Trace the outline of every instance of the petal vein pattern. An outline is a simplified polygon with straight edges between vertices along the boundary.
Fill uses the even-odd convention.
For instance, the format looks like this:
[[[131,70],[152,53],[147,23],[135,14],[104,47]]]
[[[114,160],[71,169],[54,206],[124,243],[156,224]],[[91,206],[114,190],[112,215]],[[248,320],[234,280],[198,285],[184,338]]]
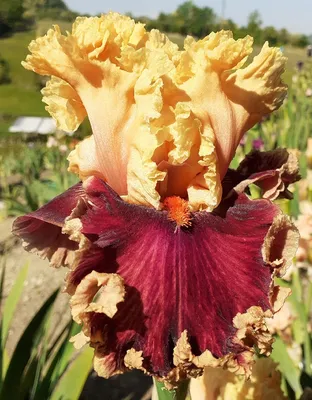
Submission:
[[[91,312],[85,320],[84,331],[93,343],[97,341],[97,362],[110,369],[113,365],[107,359],[113,360],[115,372],[124,369],[123,358],[131,347],[142,352],[144,369],[158,376],[167,376],[173,368],[173,350],[185,329],[194,355],[199,355],[207,350],[217,359],[232,354],[238,358],[248,348],[236,339],[245,337],[247,330],[242,328],[247,321],[255,321],[265,311],[271,312],[272,305],[270,300],[272,269],[262,258],[262,247],[274,219],[279,213],[279,209],[266,200],[251,201],[244,195],[240,195],[234,207],[230,208],[225,218],[205,212],[194,213],[191,227],[177,230],[174,223],[168,219],[167,213],[140,206],[130,205],[120,199],[106,184],[95,178],[90,178],[84,183],[88,204],[85,214],[81,215],[82,232],[93,244],[93,249],[87,251],[68,278],[72,288],[78,285],[93,271],[100,273],[116,273],[124,279],[126,293],[124,302],[118,305],[118,311],[112,319]],[[266,354],[271,343],[271,337],[265,336],[260,341]],[[237,317],[250,309],[250,316]],[[283,234],[277,246],[283,247]],[[268,340],[267,348],[262,341]],[[240,321],[237,327],[233,322]]]
[[[289,292],[275,286],[272,278],[285,271],[296,251],[298,233],[286,216],[268,200],[249,200],[246,195],[232,191],[231,206],[225,202],[213,213],[187,211],[188,224],[180,224],[170,215],[171,209],[159,211],[149,207],[126,203],[101,179],[92,177],[73,187],[37,211],[17,219],[12,231],[27,242],[27,250],[36,249],[54,265],[70,264],[70,272],[67,278],[67,292],[71,295],[72,317],[83,326],[81,333],[72,339],[77,347],[89,342],[95,349],[94,367],[100,375],[106,377],[135,367],[165,380],[167,385],[175,386],[179,380],[200,374],[205,366],[222,366],[233,372],[250,375],[255,344],[261,354],[269,355],[273,339],[266,327],[265,320],[279,310]],[[44,233],[46,239],[40,244],[40,236]],[[187,205],[186,201],[179,199],[180,206]],[[171,203],[176,203],[179,198],[172,198]]]

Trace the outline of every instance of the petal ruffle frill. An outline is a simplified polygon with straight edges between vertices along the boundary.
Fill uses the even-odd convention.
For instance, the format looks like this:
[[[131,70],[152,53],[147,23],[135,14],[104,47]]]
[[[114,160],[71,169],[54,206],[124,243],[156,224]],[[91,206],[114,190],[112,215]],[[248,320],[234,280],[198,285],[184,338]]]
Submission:
[[[163,34],[156,30],[147,31],[142,24],[116,13],[109,13],[99,17],[77,18],[70,33],[63,35],[58,25],[49,30],[45,36],[32,41],[29,47],[30,52],[22,66],[39,74],[53,77],[43,91],[47,111],[52,115],[61,129],[73,132],[87,115],[93,132],[91,139],[83,140],[70,156],[70,170],[78,174],[82,180],[94,175],[104,180],[120,195],[130,203],[140,204],[160,209],[163,198],[171,196],[187,196],[192,211],[206,210],[211,211],[218,206],[222,196],[221,184],[243,134],[265,116],[280,106],[286,94],[286,86],[280,81],[286,60],[279,49],[264,45],[259,55],[255,57],[247,67],[243,67],[252,50],[252,38],[248,36],[234,41],[232,32],[226,31],[215,33],[197,41],[187,36],[182,51]]]
[[[99,374],[106,377],[129,368],[140,368],[149,373],[163,378],[171,384],[186,376],[195,376],[207,365],[225,365],[231,370],[249,373],[253,354],[252,346],[256,344],[262,353],[269,354],[272,339],[263,321],[280,307],[284,293],[272,284],[272,277],[285,267],[295,252],[297,239],[297,231],[272,203],[266,200],[249,200],[244,194],[240,194],[224,216],[205,212],[192,213],[192,225],[187,228],[178,228],[174,222],[169,220],[167,212],[126,203],[99,178],[89,178],[84,183],[80,204],[65,221],[63,231],[80,241],[80,250],[81,257],[77,257],[68,278],[68,287],[72,297],[72,310],[75,320],[83,325],[83,332],[76,341],[90,342],[95,349],[95,367]],[[18,218],[14,232],[24,237],[25,231],[19,231],[20,223]],[[103,298],[113,312],[103,312]],[[89,242],[83,251],[82,240]],[[287,244],[287,252],[282,251]]]
[[[74,253],[78,248],[78,244],[69,239],[68,235],[62,233],[62,229],[66,217],[68,217],[76,206],[79,199],[83,193],[82,185],[78,183],[37,210],[24,216],[19,217],[14,221],[12,233],[21,237],[23,241],[24,248],[28,251],[37,253],[43,259],[48,258],[52,267],[69,266],[73,259]]]

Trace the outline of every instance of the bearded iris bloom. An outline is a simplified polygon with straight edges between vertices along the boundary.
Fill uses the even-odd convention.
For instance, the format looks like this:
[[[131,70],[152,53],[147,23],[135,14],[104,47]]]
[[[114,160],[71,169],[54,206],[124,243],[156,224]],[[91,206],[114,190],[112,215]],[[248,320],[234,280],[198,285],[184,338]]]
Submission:
[[[77,19],[70,34],[62,35],[58,26],[31,43],[24,67],[51,78],[42,92],[49,111],[63,130],[74,131],[87,115],[91,123],[92,135],[79,143],[69,156],[69,170],[79,175],[81,181],[37,211],[18,218],[12,231],[23,239],[26,250],[35,251],[56,267],[69,266],[66,289],[70,295],[73,319],[82,326],[82,332],[72,339],[77,347],[88,343],[95,349],[94,366],[99,375],[106,377],[135,368],[157,377],[171,387],[187,377],[200,375],[206,366],[220,366],[239,373],[250,374],[255,348],[268,355],[273,341],[264,321],[278,310],[289,292],[274,285],[273,279],[287,268],[295,252],[298,239],[297,230],[272,201],[278,197],[289,197],[288,185],[298,179],[298,165],[293,155],[284,150],[262,153],[254,150],[234,172],[229,166],[244,133],[262,118],[280,106],[286,94],[286,88],[281,81],[285,60],[280,51],[265,44],[260,53],[247,67],[242,68],[252,50],[252,38],[234,40],[230,32],[220,31],[197,41],[187,36],[183,51],[157,30],[147,32],[142,24],[114,12],[100,17]],[[252,182],[261,188],[263,199],[250,200],[245,193]]]

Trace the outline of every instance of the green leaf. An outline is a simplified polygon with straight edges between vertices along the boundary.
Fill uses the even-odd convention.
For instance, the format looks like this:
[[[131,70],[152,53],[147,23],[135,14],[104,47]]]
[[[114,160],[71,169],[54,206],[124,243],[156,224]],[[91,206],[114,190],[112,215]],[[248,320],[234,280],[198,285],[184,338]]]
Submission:
[[[36,356],[38,356],[38,363],[37,365],[35,377],[32,385],[32,389],[30,397],[30,400],[33,400],[36,394],[38,386],[42,376],[42,372],[45,366],[47,360],[48,344],[48,337],[47,332],[49,328],[50,316],[50,312],[48,312],[48,315],[44,324],[42,324],[42,330],[40,330],[40,352],[36,351]]]
[[[158,398],[160,400],[186,400],[188,396],[188,394],[189,380],[185,380],[180,383],[177,389],[173,390],[167,390],[162,382],[160,382],[153,378],[154,384],[156,387]]]
[[[30,399],[38,398],[39,399],[47,399],[50,397],[45,394],[44,387],[47,384],[46,392],[49,393],[50,381],[47,383],[48,378],[46,374],[42,380],[42,371],[50,368],[51,363],[50,356],[55,354],[60,346],[60,342],[66,331],[68,331],[68,324],[53,342],[51,346],[47,349],[46,344],[48,337],[46,330],[48,324],[41,324],[45,326],[40,330],[36,340],[33,346],[35,350],[33,353],[31,361],[28,363],[26,372],[24,374],[20,387],[20,398],[28,398],[31,391]],[[43,349],[42,346],[42,341],[43,343]]]
[[[3,293],[4,284],[5,276],[5,261],[1,262],[1,270],[0,287],[0,306],[2,306],[3,298],[4,294]]]
[[[2,377],[4,378],[5,375],[9,365],[10,361],[10,359],[8,353],[6,349],[3,349],[2,358]]]
[[[29,398],[29,394],[34,386],[34,384],[38,367],[39,361],[39,355],[35,354],[36,355],[33,355],[26,368],[26,371],[24,371],[23,376],[20,380],[19,387],[20,385],[19,391],[19,395],[21,399],[27,399]]]
[[[1,333],[2,329],[2,321],[0,321],[0,389],[1,391],[2,384],[2,380],[4,376],[4,372],[5,368],[4,363],[5,360],[4,355],[4,349],[2,343],[2,337]],[[3,263],[1,274],[0,283],[0,304],[2,307],[3,295],[3,291],[5,275],[5,267]]]
[[[85,347],[77,356],[73,362],[69,366],[67,370],[66,370],[52,394],[50,400],[78,400],[86,380],[88,376],[91,369],[93,356],[93,350],[89,347]]]
[[[276,337],[273,346],[273,350],[271,356],[273,360],[279,364],[278,368],[285,377],[289,384],[296,394],[298,398],[302,393],[302,389],[300,383],[300,371],[296,367],[293,362],[288,353],[286,346],[280,337]]]
[[[292,330],[294,337],[294,341],[298,344],[302,345],[304,343],[305,337],[305,326],[304,321],[298,318],[296,318],[292,323]]]
[[[6,300],[3,308],[1,326],[1,340],[2,348],[4,348],[6,342],[9,329],[14,313],[21,296],[23,288],[24,282],[26,278],[28,271],[28,265],[26,264],[20,271],[8,296]]]
[[[58,367],[56,371],[55,369],[55,374],[53,374],[52,379],[54,379],[61,375],[67,367],[73,356],[76,351],[76,350],[71,342],[69,342],[69,339],[81,331],[81,327],[76,323],[72,322],[67,338],[64,340],[64,344],[58,365]]]
[[[23,333],[14,351],[5,377],[0,395],[0,400],[19,399],[20,386],[16,384],[17,379],[20,379],[32,355],[33,350],[38,341],[38,333],[40,333],[42,326],[45,322],[51,308],[55,300],[58,293],[57,289],[46,301],[33,318]]]
[[[58,337],[58,340],[54,342],[52,346],[49,350],[49,353],[52,353],[52,359],[49,360],[50,363],[47,371],[35,395],[34,400],[39,400],[49,398],[51,393],[54,389],[57,383],[64,372],[68,366],[72,358],[73,354],[75,350],[72,344],[68,341],[72,335],[76,333],[78,325],[72,321],[66,326],[66,330],[63,330],[61,336]]]

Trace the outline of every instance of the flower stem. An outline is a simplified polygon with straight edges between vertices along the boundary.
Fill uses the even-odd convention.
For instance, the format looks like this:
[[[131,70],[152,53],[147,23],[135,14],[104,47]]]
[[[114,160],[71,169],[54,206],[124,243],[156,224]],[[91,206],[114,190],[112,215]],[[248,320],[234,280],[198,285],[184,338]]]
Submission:
[[[173,390],[167,390],[162,382],[158,381],[154,378],[154,384],[156,388],[158,397],[158,400],[186,400],[188,394],[189,380],[185,380],[181,382],[177,388]]]

